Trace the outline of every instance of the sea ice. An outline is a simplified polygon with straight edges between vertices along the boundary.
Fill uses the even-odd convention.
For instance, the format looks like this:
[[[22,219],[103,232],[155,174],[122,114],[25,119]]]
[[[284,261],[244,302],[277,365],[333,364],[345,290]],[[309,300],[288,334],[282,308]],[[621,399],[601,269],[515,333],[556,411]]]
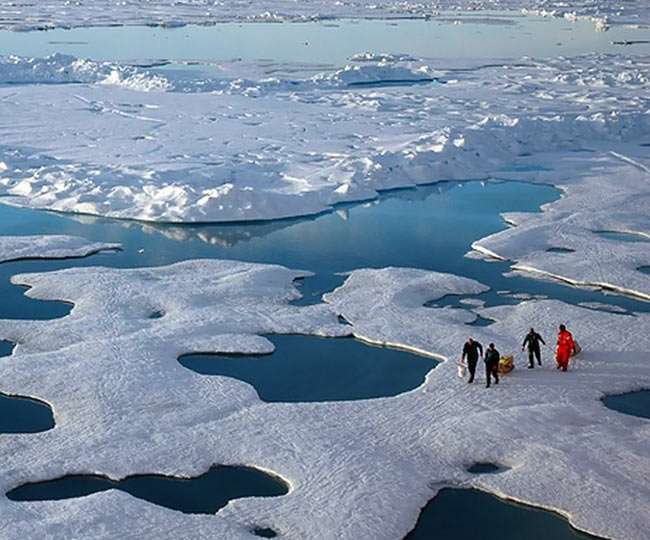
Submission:
[[[260,220],[312,214],[331,209],[333,204],[375,198],[380,190],[445,180],[506,176],[512,169],[520,179],[538,180],[546,167],[545,182],[584,181],[584,190],[590,190],[586,173],[603,154],[625,167],[635,165],[607,153],[630,156],[630,148],[650,133],[648,117],[641,95],[649,86],[647,61],[629,62],[626,57],[594,55],[579,58],[484,65],[438,69],[434,60],[414,60],[380,56],[376,62],[365,60],[306,79],[241,78],[231,65],[220,78],[174,79],[136,68],[84,61],[61,55],[39,60],[10,57],[0,63],[0,82],[23,81],[21,85],[0,86],[0,128],[4,133],[0,152],[0,192],[4,203],[63,211],[151,221],[186,222]],[[598,153],[585,157],[570,170],[557,171],[553,165],[569,151],[580,149],[587,139]],[[537,161],[531,170],[517,168],[517,163],[532,153]],[[37,85],[39,79],[72,84]],[[628,181],[629,195],[634,197],[639,187]],[[410,84],[425,79],[440,81],[414,87]],[[608,103],[605,113],[597,104]]]
[[[36,235],[32,236],[0,236],[0,262],[6,262],[24,259],[57,259],[73,257],[84,257],[102,251],[119,249],[120,244],[94,242],[78,237],[59,235]]]
[[[470,308],[475,307],[482,307],[485,303],[485,301],[481,299],[475,298],[465,298],[459,300],[459,303]]]
[[[186,222],[263,220],[313,214],[331,209],[337,203],[376,198],[381,190],[445,180],[492,177],[558,184],[565,196],[539,214],[507,214],[504,219],[512,228],[474,243],[474,249],[486,255],[515,261],[515,269],[583,285],[605,287],[650,298],[650,277],[637,270],[650,264],[650,254],[643,244],[622,243],[595,233],[602,230],[626,231],[650,237],[647,149],[638,142],[650,138],[650,119],[643,95],[650,87],[648,59],[595,54],[571,58],[454,64],[397,55],[367,53],[342,68],[304,79],[261,78],[238,64],[225,64],[221,75],[174,78],[143,69],[58,55],[42,59],[3,57],[0,68],[0,128],[3,132],[0,160],[0,201],[8,204],[147,221]],[[431,83],[411,86],[424,79]]]
[[[344,285],[326,296],[327,304],[304,307],[288,305],[299,294],[291,282],[305,273],[272,266],[214,260],[185,262],[166,267],[136,269],[76,268],[51,273],[16,276],[14,282],[32,285],[29,295],[43,299],[59,298],[76,303],[69,317],[52,321],[0,321],[0,337],[19,338],[21,345],[11,358],[0,360],[2,391],[39,395],[54,407],[57,427],[49,432],[0,438],[0,450],[5,459],[0,479],[0,490],[7,491],[23,483],[78,473],[97,473],[119,478],[138,473],[196,476],[215,464],[248,464],[281,475],[291,486],[287,496],[234,500],[214,516],[189,515],[167,510],[113,490],[77,499],[31,503],[0,498],[1,532],[6,539],[32,537],[197,537],[248,538],[251,526],[270,527],[286,538],[400,539],[414,526],[420,509],[443,485],[474,487],[563,513],[576,527],[610,538],[643,539],[650,525],[645,506],[649,491],[642,473],[650,467],[647,421],[607,410],[599,399],[606,393],[619,393],[650,385],[648,314],[612,315],[548,300],[478,310],[498,322],[488,328],[471,328],[471,333],[484,342],[494,340],[503,352],[515,352],[531,323],[551,342],[557,321],[566,322],[584,347],[578,368],[562,374],[552,368],[549,352],[544,352],[544,369],[516,370],[490,391],[457,378],[454,362],[445,362],[430,373],[421,388],[394,397],[361,401],[290,404],[261,402],[250,385],[227,377],[203,377],[181,367],[176,357],[192,351],[269,352],[271,344],[259,334],[281,332],[327,335],[354,334],[373,343],[390,343],[439,357],[455,359],[474,315],[470,310],[425,308],[424,302],[450,294],[479,294],[486,286],[465,278],[412,269],[357,270],[351,273]],[[466,468],[476,462],[500,463],[507,469],[498,475],[471,475]],[[152,309],[164,309],[164,317],[149,319]],[[354,326],[338,325],[339,313]]]
[[[121,66],[108,62],[97,62],[57,53],[44,58],[26,58],[13,55],[0,57],[0,85],[33,84],[99,83],[109,85],[115,85],[142,91],[157,90],[164,90],[169,88],[169,82],[162,77],[155,75],[147,75],[130,66]]]
[[[474,249],[486,255],[515,261],[513,269],[549,276],[575,285],[600,287],[638,296],[650,300],[650,277],[637,269],[650,263],[650,249],[645,242],[626,242],[604,237],[594,232],[601,230],[631,231],[641,235],[650,235],[650,192],[647,188],[649,172],[632,166],[621,168],[605,159],[599,159],[601,170],[581,183],[564,186],[565,196],[557,202],[545,207],[542,213],[512,213],[504,217],[516,225],[472,244]],[[549,247],[563,248],[555,252],[549,252]]]

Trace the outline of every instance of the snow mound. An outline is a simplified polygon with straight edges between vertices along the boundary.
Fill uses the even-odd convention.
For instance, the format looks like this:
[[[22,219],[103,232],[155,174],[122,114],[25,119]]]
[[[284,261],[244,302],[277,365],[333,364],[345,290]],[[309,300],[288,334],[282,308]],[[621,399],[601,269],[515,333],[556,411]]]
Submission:
[[[46,84],[95,83],[118,86],[141,91],[164,90],[168,89],[170,85],[168,81],[160,76],[138,72],[135,68],[126,67],[106,62],[97,62],[57,53],[44,58],[31,58],[12,55],[6,56],[0,56],[0,84]]]
[[[612,288],[648,298],[650,277],[637,269],[650,263],[642,247],[594,236],[596,230],[630,231],[650,235],[647,181],[650,165],[643,141],[650,140],[650,110],[644,96],[650,88],[648,59],[611,55],[584,56],[475,66],[471,69],[437,68],[434,62],[397,59],[361,62],[307,79],[231,78],[236,71],[225,69],[220,77],[166,81],[163,92],[140,92],[156,79],[152,72],[58,56],[42,59],[5,59],[6,80],[87,82],[83,84],[29,84],[0,88],[0,128],[4,134],[0,151],[0,203],[109,217],[168,222],[217,222],[263,220],[308,215],[330,210],[338,203],[374,199],[383,190],[454,179],[512,179],[561,185],[566,197],[538,216],[506,215],[505,220],[519,226],[473,245],[481,253],[516,261],[514,268],[577,283]],[[412,84],[436,78],[446,84]],[[556,234],[566,238],[565,246],[553,241]]]
[[[586,57],[490,66],[465,71],[441,72],[448,84],[390,86],[389,81],[417,82],[422,76],[433,77],[434,68],[425,62],[362,63],[306,80],[200,79],[191,83],[172,81],[168,92],[131,92],[126,81],[148,76],[146,71],[114,80],[123,88],[103,84],[28,86],[0,88],[0,126],[5,134],[0,149],[0,193],[5,203],[64,211],[152,221],[187,222],[271,219],[319,213],[335,204],[376,198],[380,190],[453,179],[508,177],[536,181],[542,178],[542,168],[553,170],[572,150],[583,150],[584,140],[598,153],[584,154],[574,170],[545,175],[543,180],[556,183],[588,181],[589,176],[575,173],[599,167],[592,157],[605,154],[616,146],[618,154],[634,156],[638,141],[650,137],[650,119],[639,93],[650,86],[646,79],[647,62],[628,63],[623,57],[594,55]],[[91,68],[87,80],[114,81],[111,73]],[[77,59],[43,70],[60,74],[60,65],[77,65]],[[565,76],[580,71],[581,77]],[[76,74],[66,80],[82,79]]]
[[[384,63],[397,62],[414,61],[419,60],[407,54],[389,53],[381,53],[365,52],[363,53],[358,53],[350,57],[350,60],[354,62],[377,62]]]
[[[372,65],[348,65],[344,68],[333,73],[318,75],[312,79],[315,83],[325,82],[333,86],[351,86],[374,85],[397,83],[402,83],[431,82],[435,79],[427,66],[423,66],[417,69],[411,69],[407,67],[394,65],[391,63],[382,62]]]

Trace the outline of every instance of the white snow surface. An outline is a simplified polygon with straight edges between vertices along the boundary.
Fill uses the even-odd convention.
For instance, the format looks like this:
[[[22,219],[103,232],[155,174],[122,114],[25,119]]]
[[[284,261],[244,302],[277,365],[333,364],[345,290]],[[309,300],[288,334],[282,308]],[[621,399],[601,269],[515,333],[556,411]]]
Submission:
[[[338,70],[299,80],[236,77],[237,70],[227,65],[223,77],[173,80],[145,70],[79,60],[59,54],[42,60],[5,57],[0,64],[0,82],[65,82],[70,84],[0,84],[0,193],[2,202],[31,207],[152,221],[183,222],[260,220],[312,214],[327,210],[335,203],[375,198],[379,190],[451,179],[485,178],[517,165],[522,154],[536,154],[535,164],[550,167],[567,151],[581,149],[587,139],[595,151],[625,150],[650,137],[647,95],[650,61],[603,55],[540,61],[525,59],[517,63],[436,69],[436,61],[391,59],[354,62]],[[582,178],[577,169],[564,174],[574,182]],[[535,179],[535,172],[519,171],[518,178]],[[425,85],[415,81],[439,78]],[[579,169],[590,166],[586,157]]]
[[[155,75],[148,75],[128,66],[119,66],[109,62],[97,62],[68,55],[57,53],[44,58],[28,58],[12,55],[0,57],[0,84],[54,84],[77,83],[95,83],[120,86],[142,91],[157,90],[164,90],[169,88],[169,82],[162,77]]]
[[[650,387],[648,314],[609,314],[548,300],[479,310],[498,322],[488,328],[467,328],[474,316],[469,310],[422,307],[425,302],[450,294],[477,294],[487,287],[466,278],[412,269],[357,270],[321,304],[302,308],[287,303],[300,295],[291,282],[305,273],[274,266],[213,260],[185,262],[162,268],[124,270],[85,268],[18,276],[13,281],[31,285],[30,297],[74,301],[71,315],[55,321],[0,321],[0,337],[20,342],[12,356],[0,360],[2,392],[36,396],[53,405],[57,427],[45,433],[0,437],[0,450],[5,459],[0,477],[0,490],[6,491],[22,483],[77,473],[100,473],[119,478],[139,472],[194,476],[214,463],[251,465],[281,475],[292,487],[285,497],[237,499],[213,516],[183,514],[155,506],[115,490],[66,501],[19,503],[0,498],[2,538],[48,537],[139,538],[249,538],[252,525],[269,526],[286,538],[391,539],[403,537],[414,525],[421,507],[444,485],[471,486],[561,512],[580,528],[609,538],[644,539],[650,520],[645,508],[650,493],[644,472],[650,470],[649,422],[605,409],[600,400],[604,394]],[[515,352],[525,331],[532,323],[550,343],[557,321],[567,322],[584,348],[578,368],[563,374],[552,369],[549,351],[544,353],[544,369],[516,370],[490,391],[457,378],[454,361],[438,365],[420,388],[391,398],[346,402],[289,404],[261,402],[251,386],[231,378],[200,376],[177,363],[179,354],[200,351],[270,352],[272,345],[260,334],[292,332],[334,336],[350,332],[375,343],[390,343],[454,360],[469,332],[485,343],[494,340],[503,352]],[[465,468],[476,461],[497,462],[508,469],[497,475],[470,475]],[[337,324],[337,313],[352,323],[352,328]],[[149,320],[149,312],[163,309],[165,316]]]
[[[15,30],[37,30],[65,27],[119,25],[156,25],[173,28],[189,24],[213,24],[219,22],[273,22],[323,20],[345,18],[389,19],[394,18],[431,18],[452,11],[465,11],[478,12],[486,10],[517,11],[527,14],[558,17],[574,20],[584,18],[594,21],[599,29],[606,29],[608,23],[643,24],[650,20],[648,5],[644,0],[390,0],[305,0],[298,3],[294,0],[196,0],[180,2],[176,0],[77,0],[73,2],[66,0],[51,0],[33,3],[23,3],[12,0],[1,0],[0,5],[0,28]]]
[[[80,237],[59,235],[34,235],[30,236],[0,236],[0,262],[6,262],[24,259],[57,259],[73,257],[84,257],[102,251],[119,249],[120,244],[92,242]]]
[[[593,159],[592,163],[599,163],[599,170],[584,182],[565,187],[565,195],[561,200],[546,207],[544,212],[535,214],[510,213],[503,216],[513,227],[474,242],[472,247],[483,254],[514,261],[513,269],[563,280],[575,285],[606,288],[650,300],[650,276],[638,270],[650,264],[650,174],[642,164],[619,168],[606,159]],[[648,241],[629,242],[600,236],[598,231],[616,231],[633,234]],[[566,252],[547,251],[556,248]]]

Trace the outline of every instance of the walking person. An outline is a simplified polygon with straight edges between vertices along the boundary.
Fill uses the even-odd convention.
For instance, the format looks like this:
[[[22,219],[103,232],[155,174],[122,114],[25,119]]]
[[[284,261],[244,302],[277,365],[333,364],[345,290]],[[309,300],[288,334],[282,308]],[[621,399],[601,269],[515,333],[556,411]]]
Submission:
[[[476,368],[479,359],[483,354],[483,348],[481,344],[470,337],[464,345],[462,353],[462,360],[467,360],[467,365],[470,375],[468,383],[472,383],[474,380]]]
[[[557,369],[560,369],[566,373],[570,358],[575,349],[575,343],[572,334],[567,330],[565,325],[561,324],[559,327],[559,332],[557,342],[556,359],[557,365]]]
[[[541,366],[541,359],[540,342],[545,345],[547,345],[539,333],[535,332],[534,328],[531,327],[529,333],[526,335],[521,347],[522,353],[527,347],[529,362],[528,369],[534,368],[534,359],[536,358],[538,365]]]
[[[486,372],[486,388],[489,388],[491,384],[491,378],[494,377],[495,385],[499,383],[498,369],[501,356],[499,352],[495,347],[494,343],[490,343],[486,352],[484,360],[485,364]]]

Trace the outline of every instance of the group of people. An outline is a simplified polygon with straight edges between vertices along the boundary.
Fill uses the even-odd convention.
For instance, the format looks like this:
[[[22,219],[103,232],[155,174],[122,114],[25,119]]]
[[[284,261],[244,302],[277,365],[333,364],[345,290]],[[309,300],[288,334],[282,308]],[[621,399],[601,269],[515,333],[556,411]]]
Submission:
[[[473,383],[478,362],[481,356],[484,360],[486,373],[486,387],[489,388],[493,378],[495,384],[499,384],[499,364],[501,356],[494,343],[490,343],[485,353],[482,344],[470,337],[463,347],[461,361],[466,363],[469,374],[468,383]],[[556,368],[567,371],[570,358],[576,351],[576,344],[571,333],[567,329],[565,325],[561,324],[558,332],[556,355]],[[532,327],[523,340],[521,351],[527,350],[529,362],[528,369],[534,369],[536,360],[541,367],[541,344],[547,345],[541,336]]]

